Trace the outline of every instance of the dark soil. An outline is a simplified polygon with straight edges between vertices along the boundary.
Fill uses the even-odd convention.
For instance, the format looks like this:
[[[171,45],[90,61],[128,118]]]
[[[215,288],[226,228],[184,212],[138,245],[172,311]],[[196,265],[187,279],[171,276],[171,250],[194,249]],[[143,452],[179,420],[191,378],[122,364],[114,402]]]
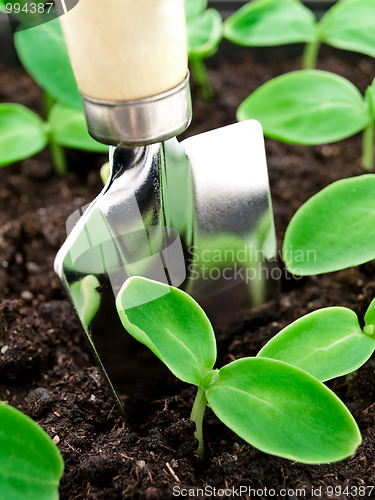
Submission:
[[[261,490],[250,493],[242,498],[271,498],[267,492],[271,487],[283,498],[360,498],[354,487],[375,485],[375,360],[371,360],[355,374],[335,381],[330,385],[354,414],[363,435],[363,444],[352,458],[336,464],[321,466],[306,466],[266,455],[246,444],[226,427],[208,410],[204,421],[208,459],[203,467],[195,456],[194,426],[189,419],[195,389],[183,384],[176,384],[175,395],[156,402],[154,414],[138,432],[130,430],[124,422],[90,354],[82,329],[53,271],[53,259],[65,236],[65,221],[72,212],[94,198],[101,188],[98,169],[105,159],[90,155],[69,154],[73,171],[64,181],[52,174],[48,151],[0,171],[0,276],[1,290],[0,313],[0,398],[31,416],[57,441],[65,462],[65,471],[61,484],[61,499],[119,499],[124,498],[161,499],[172,498],[173,487],[194,488],[196,498],[205,498],[196,490],[207,486],[218,489],[245,486]],[[248,311],[232,329],[233,337],[223,361],[254,355],[265,342],[291,321],[318,308],[336,305],[351,307],[361,317],[375,294],[375,262],[359,267],[319,277],[285,280],[279,304],[260,313]],[[269,170],[279,247],[288,221],[299,206],[312,195],[337,179],[362,174],[360,135],[342,142],[318,147],[297,147],[266,140]],[[209,105],[194,99],[194,119],[187,136],[235,122],[235,111],[240,102],[259,85],[277,75],[301,67],[300,50],[227,51],[228,54],[209,61],[209,70],[216,101]],[[341,74],[357,85],[363,93],[375,74],[375,62],[360,55],[342,53],[326,48],[322,51],[319,67]],[[41,92],[23,70],[0,67],[0,101],[20,102],[41,113]],[[354,488],[344,492],[330,492],[329,486]],[[290,491],[283,496],[282,488],[303,489],[306,494]]]

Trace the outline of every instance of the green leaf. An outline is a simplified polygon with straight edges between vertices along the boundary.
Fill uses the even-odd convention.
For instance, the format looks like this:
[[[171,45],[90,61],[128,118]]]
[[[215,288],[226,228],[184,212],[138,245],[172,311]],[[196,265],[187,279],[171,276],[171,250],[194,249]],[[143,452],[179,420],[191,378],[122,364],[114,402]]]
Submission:
[[[60,145],[70,148],[85,150],[101,153],[107,153],[109,150],[109,146],[100,143],[92,138],[89,134],[87,128],[86,119],[83,111],[72,108],[60,103],[56,103],[53,107],[49,116],[49,121],[51,128],[51,133],[54,141]]]
[[[62,475],[64,467],[63,461],[58,449],[47,434],[32,420],[11,406],[1,403],[0,405],[0,497],[9,500],[55,500],[59,498],[58,489],[59,481]]]
[[[335,271],[362,264],[375,258],[375,174],[368,174],[353,178],[340,180],[333,183],[308,200],[296,213],[287,227],[283,245],[283,259],[289,271],[296,275],[312,275]]]
[[[186,293],[176,288],[140,277],[132,277],[125,282],[118,295],[116,301],[117,310],[124,327],[132,336],[145,345],[166,364],[175,376],[185,382],[197,385],[201,383],[202,379],[212,368],[216,360],[216,343],[212,326],[204,312],[196,302]]]
[[[367,325],[371,325],[375,326],[375,299],[373,299],[368,308],[366,312],[364,318],[366,326]]]
[[[320,380],[324,381],[353,372],[365,363],[370,357],[375,349],[375,340],[364,334],[359,324],[356,314],[349,309],[341,307],[331,307],[313,312],[300,318],[285,328],[269,341],[260,351],[257,356],[280,360],[302,369]]]
[[[215,54],[222,39],[222,19],[218,11],[214,9],[208,9],[200,16],[190,21],[187,25],[188,49],[189,58],[206,58]]]
[[[300,2],[296,0],[256,0],[246,4],[228,18],[224,24],[224,34],[227,39],[234,43],[244,46],[270,46],[303,42],[310,42],[315,40],[317,26],[315,17],[311,11]]]
[[[251,118],[259,120],[266,136],[279,140],[296,144],[311,145],[324,144],[344,139],[364,129],[370,121],[369,111],[360,93],[354,85],[344,78],[332,73],[316,70],[304,70],[289,73],[275,78],[260,87],[241,103],[237,111],[237,117],[239,121]]]
[[[203,12],[204,12],[207,7],[207,0],[185,0],[185,10],[186,20],[189,21],[193,19]]]
[[[316,464],[327,463],[341,460],[352,455],[361,442],[360,432],[351,414],[340,400],[324,384],[300,369],[279,361],[265,358],[245,358],[234,362],[222,368],[206,390],[207,399],[212,409],[222,422],[250,444],[264,452],[304,463]]]
[[[320,39],[325,43],[338,48],[362,53],[375,58],[375,30],[374,26],[375,12],[375,2],[372,0],[347,0],[339,2],[328,10],[319,23],[319,27]]]
[[[44,149],[48,141],[48,137],[45,128],[45,124],[36,114],[20,104],[9,103],[0,105],[0,166],[4,166],[29,157],[39,152]]]
[[[82,109],[82,103],[70,62],[65,42],[63,36],[59,20],[56,19],[45,24],[21,31],[17,31],[15,35],[15,44],[18,55],[23,65],[28,72],[43,89],[51,94],[56,100],[75,108]]]
[[[101,296],[97,289],[100,285],[98,279],[92,275],[87,275],[81,280],[76,282],[70,287],[70,291],[72,298],[74,304],[83,325],[87,328],[95,316],[100,306]]]

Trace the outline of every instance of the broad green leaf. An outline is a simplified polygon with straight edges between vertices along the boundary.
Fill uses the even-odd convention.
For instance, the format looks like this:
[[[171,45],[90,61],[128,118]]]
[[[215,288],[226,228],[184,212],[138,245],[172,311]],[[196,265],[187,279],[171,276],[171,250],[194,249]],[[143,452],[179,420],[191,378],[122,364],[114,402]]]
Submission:
[[[364,318],[366,326],[367,325],[371,325],[375,326],[375,299],[373,299],[368,308],[366,312]]]
[[[324,144],[344,139],[362,130],[368,125],[370,118],[368,108],[362,96],[355,86],[344,78],[329,72],[314,70],[304,70],[289,73],[272,79],[260,87],[242,102],[237,111],[237,117],[239,121],[251,118],[259,120],[266,136],[289,143],[308,145]]]
[[[87,328],[99,309],[101,296],[97,289],[100,285],[98,279],[92,275],[87,275],[81,280],[76,282],[71,286],[70,290],[73,302],[83,325]]]
[[[59,498],[58,489],[59,481],[62,475],[64,467],[63,461],[58,449],[44,430],[28,417],[9,405],[0,402],[0,497],[7,500],[55,500]]]
[[[59,20],[56,19],[45,24],[21,31],[16,32],[15,37],[15,44],[18,55],[24,67],[40,86],[57,100],[74,108],[82,109],[82,103],[70,62],[65,42],[63,36]]]
[[[300,318],[282,330],[261,349],[257,356],[280,360],[302,369],[320,380],[324,381],[353,372],[365,363],[370,357],[375,349],[375,340],[364,334],[359,324],[356,314],[349,309],[341,307],[331,307],[313,312]]]
[[[244,46],[270,46],[303,42],[310,42],[315,40],[316,32],[316,19],[312,12],[297,0],[256,0],[246,4],[228,18],[224,24],[224,34],[227,39],[234,43]]]
[[[89,134],[87,128],[86,119],[83,111],[72,108],[60,103],[56,103],[52,109],[49,117],[49,121],[51,128],[51,133],[54,141],[60,145],[71,148],[91,151],[101,153],[107,153],[109,150],[109,146],[100,143],[92,138]]]
[[[162,360],[175,376],[185,382],[197,385],[201,383],[202,379],[212,368],[216,360],[216,342],[212,327],[205,313],[195,301],[185,292],[167,285],[139,277],[134,277],[127,280],[121,289],[116,300],[117,310],[123,325],[130,334],[149,348],[157,356]]]
[[[0,104],[0,167],[4,166],[29,157],[43,150],[48,141],[48,136],[45,130],[45,124],[36,114],[20,104],[8,103],[10,104]]]
[[[283,245],[283,259],[289,271],[296,275],[312,275],[335,271],[362,264],[375,258],[375,174],[368,174],[357,177],[336,181],[311,198],[296,212],[287,228]]]
[[[328,10],[319,23],[319,38],[323,42],[338,48],[362,53],[375,58],[375,29],[374,25],[375,15],[375,4],[374,0],[342,0]]]
[[[207,0],[185,0],[185,11],[186,19],[188,22],[198,16],[203,12],[204,12],[207,7]]]
[[[324,384],[300,369],[279,361],[265,358],[245,358],[233,362],[221,369],[206,390],[207,399],[212,409],[222,422],[250,444],[264,452],[304,463],[315,464],[327,463],[341,460],[352,455],[361,442],[360,432],[351,414],[340,400]]]
[[[215,53],[222,39],[222,19],[218,11],[214,9],[208,9],[200,16],[191,20],[187,25],[188,49],[189,58],[199,57],[200,58],[207,58]]]

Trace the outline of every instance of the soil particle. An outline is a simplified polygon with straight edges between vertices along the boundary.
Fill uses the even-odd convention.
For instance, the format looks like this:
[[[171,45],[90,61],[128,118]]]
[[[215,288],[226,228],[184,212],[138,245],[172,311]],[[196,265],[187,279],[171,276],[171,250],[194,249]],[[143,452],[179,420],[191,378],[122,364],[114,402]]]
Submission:
[[[46,389],[41,387],[39,387],[29,392],[26,398],[26,401],[29,415],[34,418],[40,418],[51,410],[54,402],[53,394]]]

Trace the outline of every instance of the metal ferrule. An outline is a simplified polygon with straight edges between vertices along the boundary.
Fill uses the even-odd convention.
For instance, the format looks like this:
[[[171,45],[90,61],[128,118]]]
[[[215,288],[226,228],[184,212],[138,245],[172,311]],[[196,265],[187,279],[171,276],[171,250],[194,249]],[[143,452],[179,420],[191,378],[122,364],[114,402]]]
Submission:
[[[118,146],[141,146],[164,141],[181,133],[189,126],[192,114],[191,99],[188,73],[184,81],[174,88],[163,93],[149,97],[130,101],[111,101],[94,99],[82,94],[88,129],[91,136],[98,141],[107,144]]]

